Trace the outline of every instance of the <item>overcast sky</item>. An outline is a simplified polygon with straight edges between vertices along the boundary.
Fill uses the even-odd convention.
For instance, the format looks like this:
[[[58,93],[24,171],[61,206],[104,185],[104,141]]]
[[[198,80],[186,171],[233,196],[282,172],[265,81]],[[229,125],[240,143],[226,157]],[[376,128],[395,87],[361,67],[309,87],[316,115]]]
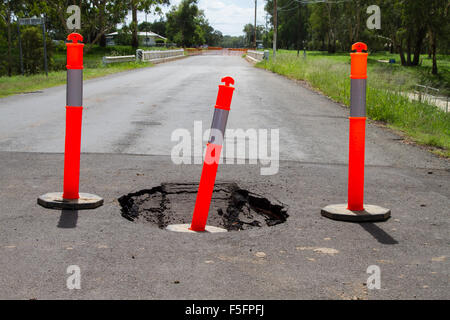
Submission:
[[[204,10],[206,17],[209,21],[210,25],[217,30],[221,31],[225,35],[239,36],[243,34],[242,30],[245,24],[250,23],[254,24],[254,10],[255,0],[199,0],[199,8]],[[257,25],[265,25],[265,12],[264,10],[265,0],[258,0],[258,4]],[[147,22],[152,22],[156,19],[159,19],[158,16],[148,14],[147,17]],[[138,15],[139,22],[145,21],[145,13],[141,12]],[[180,4],[181,0],[170,0],[171,6]],[[131,14],[129,14],[127,18],[127,24],[131,22]],[[162,11],[167,12],[170,7],[165,7]]]

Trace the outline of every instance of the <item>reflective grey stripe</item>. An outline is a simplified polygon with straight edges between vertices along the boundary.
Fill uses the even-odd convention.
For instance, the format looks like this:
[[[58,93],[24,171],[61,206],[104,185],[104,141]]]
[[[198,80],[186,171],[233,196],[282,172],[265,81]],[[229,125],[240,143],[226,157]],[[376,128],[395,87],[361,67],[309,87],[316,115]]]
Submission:
[[[366,79],[351,79],[351,94],[350,117],[366,117]]]
[[[212,124],[211,129],[211,133],[210,137],[209,142],[218,145],[223,145],[223,141],[226,128],[227,121],[229,112],[229,110],[225,110],[217,108],[215,108]]]
[[[67,77],[66,104],[68,106],[82,106],[83,92],[83,69],[67,69]]]

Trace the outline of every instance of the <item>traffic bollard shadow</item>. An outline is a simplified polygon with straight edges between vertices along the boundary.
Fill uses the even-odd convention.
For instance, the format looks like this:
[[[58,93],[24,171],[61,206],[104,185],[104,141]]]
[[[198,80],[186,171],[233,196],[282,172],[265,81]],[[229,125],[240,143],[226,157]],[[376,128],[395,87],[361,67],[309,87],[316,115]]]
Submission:
[[[373,223],[361,223],[362,228],[372,235],[377,241],[383,244],[392,245],[398,244],[398,241],[396,240],[387,233],[382,229],[375,224]]]
[[[57,227],[60,228],[67,229],[76,228],[77,224],[78,216],[78,210],[63,210],[62,209],[60,218]]]

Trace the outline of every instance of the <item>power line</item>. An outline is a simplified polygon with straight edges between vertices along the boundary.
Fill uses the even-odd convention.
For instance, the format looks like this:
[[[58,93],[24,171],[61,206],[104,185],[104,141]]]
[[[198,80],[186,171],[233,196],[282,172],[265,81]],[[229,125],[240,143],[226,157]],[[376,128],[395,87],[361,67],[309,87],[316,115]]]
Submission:
[[[254,28],[254,46],[256,50],[257,36],[257,0],[255,0],[255,11]]]
[[[278,6],[278,10],[281,10],[287,8],[292,4],[297,1],[295,0],[291,0],[290,2],[283,6],[279,7]]]
[[[354,1],[355,0],[333,0],[335,1],[327,0],[292,0],[298,3],[305,4],[309,4],[326,3],[334,4],[338,3]]]
[[[276,57],[277,45],[277,35],[278,23],[278,19],[277,0],[274,0],[274,9],[273,18],[274,22],[273,24],[274,28],[273,39],[273,59],[275,62]]]
[[[352,0],[333,0],[335,1],[327,0],[291,0],[290,2],[285,5],[281,7],[278,7],[277,11],[280,12],[285,12],[292,11],[297,9],[303,4],[317,4],[321,3],[336,4],[340,3],[354,1]],[[293,4],[297,6],[294,7],[289,7]]]
[[[288,4],[281,8],[283,8],[283,9],[288,7],[289,6],[294,2],[298,4],[314,4],[325,3],[334,4],[346,2],[355,1],[353,0],[314,0],[291,0]]]
[[[286,12],[295,10],[299,8],[301,6],[297,6],[295,7],[283,9],[278,9],[278,12]]]

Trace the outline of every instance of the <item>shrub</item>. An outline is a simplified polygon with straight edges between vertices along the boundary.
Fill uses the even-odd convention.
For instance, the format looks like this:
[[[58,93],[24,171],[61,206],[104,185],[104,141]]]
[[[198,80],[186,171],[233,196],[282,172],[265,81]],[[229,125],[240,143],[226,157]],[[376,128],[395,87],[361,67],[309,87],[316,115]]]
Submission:
[[[30,26],[22,29],[21,31],[23,58],[24,73],[28,74],[35,74],[44,71],[44,58],[43,37],[41,27]],[[48,36],[46,36],[47,52],[47,60],[49,69],[52,63],[53,46],[52,42]]]

